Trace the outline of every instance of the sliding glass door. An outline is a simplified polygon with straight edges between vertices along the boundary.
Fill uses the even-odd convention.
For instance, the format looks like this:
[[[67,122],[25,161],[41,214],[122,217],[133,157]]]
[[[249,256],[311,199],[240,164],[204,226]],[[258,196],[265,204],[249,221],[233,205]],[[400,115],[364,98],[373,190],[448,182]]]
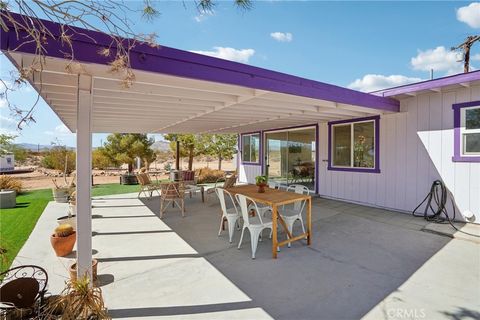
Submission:
[[[293,184],[301,184],[307,186],[310,190],[315,191],[316,145],[316,130],[314,126],[310,128],[294,129],[290,130],[269,132],[265,133],[265,173],[269,176],[269,180],[277,182],[285,186]]]

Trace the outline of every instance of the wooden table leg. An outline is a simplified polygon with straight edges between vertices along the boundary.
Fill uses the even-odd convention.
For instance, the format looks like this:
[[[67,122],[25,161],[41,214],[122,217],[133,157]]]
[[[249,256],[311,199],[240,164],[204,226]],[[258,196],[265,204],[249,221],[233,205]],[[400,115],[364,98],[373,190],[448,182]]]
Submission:
[[[272,256],[275,260],[277,257],[278,240],[277,237],[277,223],[278,209],[276,205],[273,205],[272,208]]]
[[[312,212],[312,201],[310,197],[308,200],[307,220],[307,230],[308,234],[307,239],[307,245],[309,245],[311,244],[312,232],[312,218],[311,220]]]

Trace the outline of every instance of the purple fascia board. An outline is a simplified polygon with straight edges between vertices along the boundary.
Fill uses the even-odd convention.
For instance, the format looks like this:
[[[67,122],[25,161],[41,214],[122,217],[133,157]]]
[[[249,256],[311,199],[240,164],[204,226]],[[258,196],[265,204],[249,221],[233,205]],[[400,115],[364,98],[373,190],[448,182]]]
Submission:
[[[461,134],[460,130],[461,124],[461,109],[464,108],[474,106],[480,106],[480,101],[472,101],[468,102],[453,104],[452,107],[454,114],[454,154],[452,158],[452,162],[480,162],[480,156],[465,156],[461,154]]]
[[[468,73],[464,73],[420,82],[396,87],[372,92],[370,93],[372,94],[385,97],[388,97],[425,90],[429,90],[455,84],[466,83],[472,81],[476,81],[480,80],[480,70],[474,71]]]
[[[254,132],[250,132],[242,133],[240,134],[239,145],[239,151],[241,158],[240,160],[242,165],[255,166],[262,166],[262,156],[263,158],[262,151],[262,131],[252,131]],[[243,136],[246,135],[252,135],[254,134],[258,134],[259,136],[259,155],[258,153],[259,160],[256,162],[244,162],[243,159],[243,152],[242,154],[243,146]],[[263,174],[263,170],[262,168],[262,172]]]
[[[327,170],[332,171],[360,172],[367,173],[380,173],[380,135],[380,116],[371,116],[367,117],[344,120],[334,121],[328,123],[328,163]],[[331,165],[332,159],[332,125],[347,123],[357,122],[362,121],[367,121],[370,120],[375,120],[375,168],[368,168],[364,169],[358,168],[335,167]]]
[[[302,78],[278,72],[212,57],[164,46],[152,47],[147,44],[139,43],[129,52],[132,69],[161,73],[175,76],[241,86],[250,88],[348,104],[386,111],[398,112],[400,107],[398,100],[365,93],[333,85]],[[111,45],[111,38],[107,34],[90,30],[69,26],[72,31],[72,45],[76,60],[87,63],[108,64],[114,57],[106,57],[98,54],[99,49]],[[24,30],[19,30],[19,39],[14,29],[10,26],[10,31],[0,30],[0,49],[4,51],[15,50],[24,53],[34,54],[36,49],[33,43],[23,44],[28,35]],[[49,38],[45,46],[47,56],[64,59],[66,50],[58,40]],[[56,37],[60,36],[61,25],[50,21],[42,20],[43,25]],[[22,19],[26,16],[13,14],[15,19]]]

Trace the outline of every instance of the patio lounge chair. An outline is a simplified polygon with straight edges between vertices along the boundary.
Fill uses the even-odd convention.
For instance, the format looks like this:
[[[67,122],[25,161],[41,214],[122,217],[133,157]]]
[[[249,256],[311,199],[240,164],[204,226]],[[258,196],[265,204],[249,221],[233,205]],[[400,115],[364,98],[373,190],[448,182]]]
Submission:
[[[158,182],[152,182],[149,175],[146,173],[141,173],[137,174],[137,179],[139,183],[141,188],[138,195],[138,199],[139,198],[143,192],[146,196],[152,197],[153,196],[153,192],[157,192],[160,196],[159,188],[160,190],[160,186]]]
[[[167,208],[170,203],[173,206],[177,205],[181,209],[182,217],[186,216],[185,215],[185,186],[183,181],[174,182],[162,183],[160,185],[160,218],[163,218],[163,215]]]
[[[216,192],[215,190],[216,188],[220,188],[227,189],[232,187],[235,186],[237,179],[237,173],[236,170],[233,174],[226,178],[219,178],[215,183],[214,187],[207,190],[206,191],[206,201],[208,201],[210,195],[214,194]]]
[[[236,194],[237,201],[240,207],[241,212],[244,222],[240,239],[238,246],[238,249],[240,249],[245,229],[248,229],[251,237],[252,259],[255,259],[255,255],[258,244],[259,239],[263,230],[266,229],[272,229],[272,222],[271,218],[266,217],[261,214],[256,202],[251,198],[241,194]],[[249,214],[252,207],[257,213],[253,216]]]
[[[33,265],[24,265],[12,268],[0,274],[0,279],[2,279],[2,283],[0,287],[0,318],[3,319],[18,319],[26,317],[34,317],[40,313],[44,303],[44,298],[48,282],[48,276],[46,271],[41,267]]]

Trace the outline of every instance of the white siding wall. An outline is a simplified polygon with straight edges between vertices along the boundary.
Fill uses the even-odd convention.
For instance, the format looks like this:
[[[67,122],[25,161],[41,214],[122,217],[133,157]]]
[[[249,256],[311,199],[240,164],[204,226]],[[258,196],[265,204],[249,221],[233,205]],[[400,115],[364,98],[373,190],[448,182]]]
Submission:
[[[246,165],[240,164],[239,169],[239,182],[244,183],[251,183],[251,184],[255,183],[255,177],[261,175],[261,166],[257,165]]]
[[[452,104],[470,101],[480,100],[480,85],[438,93],[432,92],[401,100],[401,113],[382,116],[380,122],[380,174],[331,171],[326,169],[328,153],[328,125],[322,122],[319,127],[320,162],[319,179],[319,193],[326,196],[404,211],[411,211],[422,201],[429,189],[433,180],[442,179],[455,198],[457,207],[460,212],[471,211],[476,215],[476,222],[480,224],[480,163],[469,163],[453,162],[453,115]],[[448,210],[453,212],[449,203]]]

